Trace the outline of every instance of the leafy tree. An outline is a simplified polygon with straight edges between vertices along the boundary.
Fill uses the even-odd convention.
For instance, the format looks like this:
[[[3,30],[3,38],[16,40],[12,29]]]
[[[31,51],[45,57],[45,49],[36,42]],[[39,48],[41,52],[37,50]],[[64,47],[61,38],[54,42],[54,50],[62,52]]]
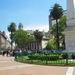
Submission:
[[[65,44],[64,41],[65,43],[64,35],[62,33],[65,29],[67,27],[66,20],[66,16],[62,16],[59,20],[58,25],[59,31],[58,29],[59,39],[60,43],[62,40],[63,46],[63,48]],[[52,35],[54,35],[55,39],[56,37],[56,24],[55,24],[51,26],[50,30]]]
[[[43,33],[39,31],[39,45],[42,50],[42,43]]]
[[[34,36],[29,36],[28,39],[29,37],[29,42],[31,42],[35,40]]]
[[[55,3],[54,5],[50,10],[50,17],[51,17],[56,20],[56,30],[57,42],[57,48],[59,51],[59,40],[58,27],[58,20],[63,14],[63,10],[61,6],[59,4]]]
[[[18,30],[15,32],[14,33],[12,36],[13,36],[13,40],[18,47],[22,49],[23,48],[25,48],[28,44],[30,42],[34,40],[34,37],[32,36],[28,36],[28,32],[27,32],[23,30]]]
[[[14,32],[13,36],[13,40],[18,47],[22,49],[23,48],[28,44],[28,36],[26,31],[22,30],[16,30],[18,31]]]
[[[37,30],[33,32],[35,33],[34,34],[37,44],[37,50],[39,50],[39,43],[41,45],[41,41],[43,37],[43,33]],[[41,48],[42,48],[43,47],[41,47]]]
[[[52,50],[56,49],[56,44],[54,38],[52,41],[52,39],[48,41],[46,48],[48,50]]]
[[[10,36],[11,42],[11,49],[12,51],[12,46],[13,42],[12,39],[12,35],[16,30],[16,24],[13,22],[11,22],[7,29],[8,29],[8,31],[12,33],[10,34],[11,38]]]

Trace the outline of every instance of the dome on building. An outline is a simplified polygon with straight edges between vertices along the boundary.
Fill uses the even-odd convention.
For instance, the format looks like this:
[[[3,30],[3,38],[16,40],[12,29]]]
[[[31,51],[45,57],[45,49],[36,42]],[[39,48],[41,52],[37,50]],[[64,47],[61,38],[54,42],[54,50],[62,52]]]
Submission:
[[[23,30],[23,26],[22,23],[19,23],[18,29],[21,30]]]

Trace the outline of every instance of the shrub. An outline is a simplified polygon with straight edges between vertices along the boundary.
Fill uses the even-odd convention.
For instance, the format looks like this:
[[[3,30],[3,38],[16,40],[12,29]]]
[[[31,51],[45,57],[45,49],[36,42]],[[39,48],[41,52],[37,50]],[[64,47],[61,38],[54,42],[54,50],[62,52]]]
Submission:
[[[30,54],[32,55],[28,55],[29,59],[33,59],[36,60],[37,59],[38,60],[39,59],[39,55],[38,54],[34,55],[36,54]]]
[[[71,59],[75,59],[75,53],[72,53],[71,57],[73,58]]]
[[[58,60],[59,59],[59,55],[48,55],[44,54],[46,55],[42,54],[44,55],[38,54],[36,55],[28,55],[29,59],[36,60],[43,60],[41,61],[46,60]]]
[[[59,58],[59,56],[50,56],[50,60],[58,60]]]
[[[67,59],[68,58],[68,54],[67,53],[63,53],[62,56],[63,59]]]
[[[22,56],[27,56],[28,54],[28,52],[22,52],[22,54],[21,52]]]

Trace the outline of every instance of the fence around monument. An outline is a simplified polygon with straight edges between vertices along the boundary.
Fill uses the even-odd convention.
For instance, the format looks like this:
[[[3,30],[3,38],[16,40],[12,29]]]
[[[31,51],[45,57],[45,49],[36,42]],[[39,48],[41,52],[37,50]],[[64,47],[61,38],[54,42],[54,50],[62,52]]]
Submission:
[[[68,53],[31,53],[23,52],[19,53],[19,52],[15,54],[15,60],[20,62],[31,63],[37,64],[48,65],[65,65],[63,66],[68,65],[75,66],[75,53],[70,52]]]

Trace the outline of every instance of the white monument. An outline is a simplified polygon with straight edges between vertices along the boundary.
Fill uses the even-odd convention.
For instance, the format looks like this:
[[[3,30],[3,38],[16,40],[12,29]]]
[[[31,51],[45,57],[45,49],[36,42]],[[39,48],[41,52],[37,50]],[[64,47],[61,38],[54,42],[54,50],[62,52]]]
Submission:
[[[75,52],[75,0],[67,0],[67,27],[63,33],[64,35],[65,33],[65,42],[66,52]]]

